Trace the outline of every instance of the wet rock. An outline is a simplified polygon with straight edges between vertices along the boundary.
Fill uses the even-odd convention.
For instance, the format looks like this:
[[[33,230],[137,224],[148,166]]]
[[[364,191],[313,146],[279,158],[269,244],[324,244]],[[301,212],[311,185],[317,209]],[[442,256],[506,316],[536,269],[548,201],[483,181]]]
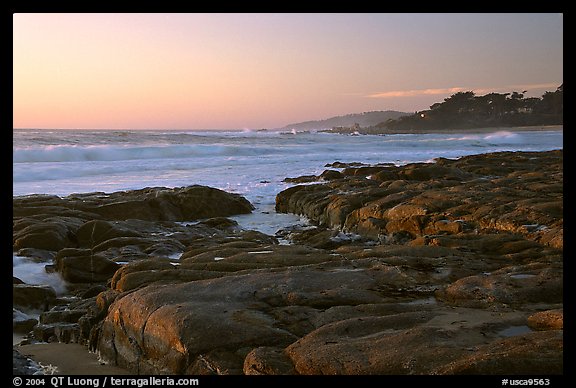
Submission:
[[[47,310],[50,305],[53,305],[56,300],[56,294],[53,288],[48,286],[44,286],[24,284],[13,284],[13,306],[34,309]]]
[[[73,323],[77,322],[79,318],[86,314],[87,310],[49,310],[51,311],[43,312],[40,316],[40,324],[51,324],[59,322]]]
[[[362,177],[366,177],[378,174],[384,171],[389,171],[389,168],[385,167],[364,165],[365,166],[351,167],[345,168],[342,173],[343,175],[348,176]]]
[[[228,218],[222,217],[215,217],[204,220],[203,220],[199,223],[205,225],[212,228],[222,229],[226,229],[238,227],[238,222],[235,221]]]
[[[387,169],[382,169],[374,174],[373,174],[369,177],[374,180],[382,182],[393,181],[400,179],[400,176],[396,168],[385,168]]]
[[[335,180],[344,178],[343,177],[343,175],[341,172],[333,170],[325,170],[320,176],[321,179],[327,181]]]
[[[325,165],[324,167],[342,168],[355,167],[360,167],[365,166],[365,164],[358,162],[352,162],[348,163],[337,161],[336,162],[330,163]]]
[[[302,230],[287,230],[281,232],[284,238],[289,240],[294,243],[320,249],[334,249],[350,243],[357,242],[362,239],[360,236],[353,234],[347,234],[337,230],[318,227],[304,229]]]
[[[31,248],[24,248],[17,251],[17,255],[27,257],[37,262],[51,262],[54,258],[55,254],[54,252],[41,249]]]
[[[13,348],[13,375],[43,375],[42,369],[40,365],[35,361],[23,355],[15,348]]]
[[[462,170],[454,167],[448,167],[436,164],[422,163],[414,163],[404,166],[399,174],[402,179],[424,181],[435,179],[442,179],[462,181],[473,178],[474,174]]]
[[[34,326],[38,323],[37,319],[23,312],[13,308],[13,332],[22,333],[27,333],[31,331]]]
[[[76,323],[55,323],[51,324],[39,324],[35,326],[33,330],[35,339],[39,341],[46,342],[75,343],[79,343],[80,339],[80,326]]]
[[[288,183],[308,183],[315,182],[319,180],[319,177],[315,175],[305,175],[307,176],[293,177],[289,177],[284,179],[283,182]]]
[[[55,264],[58,272],[62,275],[63,279],[72,283],[96,283],[105,282],[110,279],[115,272],[119,268],[118,264],[106,258],[94,253],[89,249],[63,249],[58,252],[55,260]]]

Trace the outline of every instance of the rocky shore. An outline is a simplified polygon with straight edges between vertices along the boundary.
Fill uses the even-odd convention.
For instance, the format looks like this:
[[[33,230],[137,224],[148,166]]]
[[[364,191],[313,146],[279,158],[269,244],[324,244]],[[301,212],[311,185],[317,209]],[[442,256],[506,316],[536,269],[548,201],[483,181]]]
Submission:
[[[306,215],[312,226],[280,230],[275,237],[239,228],[228,216],[250,212],[253,206],[240,196],[201,186],[174,189],[154,188],[110,194],[92,193],[63,197],[38,195],[13,198],[13,247],[16,254],[46,263],[46,269],[59,272],[68,285],[68,294],[60,297],[49,287],[29,285],[15,278],[13,288],[13,331],[29,334],[27,341],[80,343],[111,365],[139,374],[245,374],[249,375],[366,374],[392,375],[411,374],[563,374],[563,151],[494,153],[401,166],[332,163],[322,175],[290,178],[295,185],[276,195],[276,211]],[[41,311],[37,321],[29,311]]]
[[[521,132],[544,131],[563,131],[563,125],[533,125],[531,126],[502,126],[480,127],[452,129],[441,128],[429,129],[407,128],[401,128],[392,129],[375,126],[359,127],[360,126],[338,127],[334,127],[330,129],[321,130],[320,132],[344,134],[345,135],[386,135],[409,134],[417,134],[460,133],[471,133],[475,134],[482,133],[493,133],[498,131],[507,132]]]

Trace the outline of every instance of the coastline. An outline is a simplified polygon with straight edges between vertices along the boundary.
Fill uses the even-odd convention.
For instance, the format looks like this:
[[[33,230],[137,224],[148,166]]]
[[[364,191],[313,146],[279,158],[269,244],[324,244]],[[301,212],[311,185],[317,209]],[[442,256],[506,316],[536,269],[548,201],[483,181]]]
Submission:
[[[321,132],[331,133],[350,134],[355,132],[366,135],[384,135],[407,134],[439,134],[462,133],[480,133],[484,134],[488,133],[505,132],[531,132],[554,131],[563,131],[563,125],[551,125],[547,126],[536,126],[514,127],[484,127],[474,128],[452,129],[421,130],[417,129],[395,130],[383,130],[370,127],[365,128],[361,128],[357,131],[352,129],[335,129],[322,130]]]
[[[394,133],[402,134],[407,133],[456,133],[460,132],[469,133],[485,133],[506,131],[515,132],[549,131],[563,131],[563,125],[551,125],[549,126],[537,126],[515,127],[486,127],[465,129],[437,130],[431,130],[427,131],[419,130],[408,130],[404,131],[398,130],[394,131]]]
[[[192,336],[218,349],[228,332],[236,333],[235,338],[258,329],[251,337],[239,340],[237,347],[277,346],[291,350],[292,361],[284,359],[270,374],[281,374],[288,363],[300,360],[300,374],[318,374],[318,360],[347,359],[351,348],[336,343],[341,339],[340,328],[371,332],[380,341],[385,341],[393,328],[400,349],[413,333],[418,333],[418,348],[405,350],[411,354],[426,354],[427,349],[442,348],[443,356],[431,361],[433,369],[418,369],[410,373],[425,374],[429,371],[450,374],[465,371],[479,373],[468,360],[469,348],[488,358],[493,354],[486,338],[499,346],[520,346],[524,340],[533,341],[529,361],[544,353],[553,354],[549,373],[555,374],[562,367],[557,358],[562,348],[558,325],[542,329],[531,323],[537,314],[552,311],[553,320],[562,315],[562,260],[562,150],[511,155],[507,153],[480,154],[455,161],[399,167],[352,167],[332,176],[330,185],[296,186],[277,194],[277,205],[284,203],[289,213],[327,214],[336,227],[343,215],[359,235],[373,236],[372,240],[348,240],[335,229],[321,228],[311,231],[291,231],[293,246],[279,246],[257,234],[234,234],[219,217],[196,231],[210,237],[189,245],[174,268],[166,262],[147,263],[145,268],[136,262],[124,265],[106,292],[112,297],[120,293],[132,294],[106,306],[108,316],[137,316],[134,305],[149,311],[174,308],[175,317],[168,315],[155,321],[134,322],[136,327],[179,328],[183,321],[201,314],[196,322],[187,327]],[[156,240],[148,234],[161,214],[156,213],[157,194],[130,192],[108,205],[115,210],[101,215],[104,219],[121,220],[136,213],[148,215],[152,223],[97,222],[112,229],[118,243],[160,244],[158,252],[168,253],[167,237]],[[127,370],[98,363],[98,357],[82,344],[52,342],[14,347],[44,365],[52,365],[54,374],[130,374]],[[222,365],[223,375],[259,372],[245,362],[243,370],[236,354],[202,353],[195,362],[195,350],[186,350],[187,369],[171,369],[193,374],[206,371],[205,356],[210,365]],[[132,334],[105,318],[107,341],[99,342],[109,359],[118,346],[125,346],[123,354],[140,351],[121,339]],[[205,291],[232,302],[214,317],[211,310],[198,310],[206,301],[195,297]],[[55,210],[32,201],[14,205],[17,216],[26,221],[27,211],[50,212]],[[155,206],[119,209],[137,194],[146,202],[153,198]],[[536,200],[514,214],[508,211],[529,190]],[[279,324],[269,326],[268,310],[254,310],[254,306],[269,300]],[[359,344],[378,359],[392,356],[369,341]],[[248,355],[257,363],[276,359],[275,349]],[[195,349],[196,343],[187,336],[167,338],[168,343],[183,343],[183,349]],[[457,322],[459,335],[448,345],[434,342],[434,338],[452,333]],[[70,215],[84,219],[94,208],[82,209],[70,202]],[[508,190],[503,196],[483,176],[503,176],[495,184]],[[449,213],[457,197],[461,199],[458,218],[445,218]],[[110,237],[92,226],[84,230],[91,238]],[[402,194],[402,204],[396,202],[383,191],[386,187]],[[302,326],[299,320],[293,321],[292,314],[316,314]],[[191,228],[171,226],[170,235],[181,235]],[[167,287],[147,285],[157,280],[151,273],[162,273],[160,280]],[[146,242],[133,234],[135,225],[141,226]],[[358,369],[357,374],[380,372],[385,369]],[[332,198],[333,204],[318,205],[318,198]],[[540,280],[544,286],[536,296],[531,293]],[[492,222],[477,212],[477,208],[489,212]],[[476,280],[479,293],[467,291]],[[317,306],[334,308],[334,312],[326,314]],[[381,236],[384,219],[389,236]],[[366,310],[349,309],[349,305],[366,306]],[[505,370],[504,373],[523,373],[524,369]],[[533,172],[545,165],[547,174]],[[62,246],[68,245],[67,234],[62,235]],[[103,199],[94,197],[94,205],[102,204]],[[325,206],[328,212],[317,212],[318,206]],[[313,330],[313,322],[326,322]],[[446,201],[446,190],[451,190],[450,201]],[[521,330],[507,338],[509,330]],[[468,210],[469,195],[475,196]],[[57,201],[53,205],[64,206],[68,203]],[[146,301],[148,291],[155,297]],[[355,210],[348,205],[365,206]],[[67,220],[54,220],[58,226]],[[413,234],[407,241],[406,230]],[[461,260],[470,264],[463,269]],[[176,189],[174,195],[186,194]],[[230,237],[240,238],[231,244]],[[527,180],[518,179],[524,173]]]

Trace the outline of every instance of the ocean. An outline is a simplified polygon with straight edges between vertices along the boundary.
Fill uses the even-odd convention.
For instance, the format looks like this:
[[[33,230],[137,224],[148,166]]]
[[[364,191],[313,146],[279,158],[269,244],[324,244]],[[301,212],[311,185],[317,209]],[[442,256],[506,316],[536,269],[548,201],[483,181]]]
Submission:
[[[288,177],[317,174],[327,169],[326,165],[334,162],[391,163],[401,165],[412,162],[432,162],[436,157],[455,158],[467,155],[503,151],[542,151],[563,148],[563,132],[555,130],[545,131],[508,131],[419,134],[369,135],[354,136],[319,132],[239,131],[99,130],[54,130],[14,129],[13,134],[13,195],[52,194],[63,196],[73,193],[110,192],[148,187],[177,187],[197,184],[210,186],[245,196],[256,207],[252,214],[233,217],[244,228],[257,230],[273,235],[278,229],[307,221],[298,216],[274,213],[275,195],[291,185],[282,181]],[[61,283],[56,274],[46,274],[42,268],[27,259],[14,254],[13,267],[15,276],[33,284],[48,283],[60,289]]]

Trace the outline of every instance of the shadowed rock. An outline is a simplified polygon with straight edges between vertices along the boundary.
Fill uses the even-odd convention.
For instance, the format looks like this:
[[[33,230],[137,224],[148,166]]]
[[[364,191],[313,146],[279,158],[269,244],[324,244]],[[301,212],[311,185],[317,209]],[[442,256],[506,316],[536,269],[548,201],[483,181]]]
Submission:
[[[88,281],[86,276],[102,275],[102,282],[87,289],[76,282],[78,300],[45,313],[35,331],[42,337],[83,342],[109,362],[140,374],[284,374],[563,374],[563,188],[562,151],[535,153],[497,153],[402,166],[385,165],[337,164],[321,175],[305,178],[323,183],[290,187],[277,196],[276,210],[304,214],[316,225],[285,229],[275,237],[252,231],[243,231],[235,223],[216,214],[214,218],[191,224],[174,223],[179,216],[195,212],[172,197],[193,198],[192,190],[154,188],[126,193],[74,195],[66,199],[50,196],[22,198],[15,219],[14,242],[43,229],[30,227],[39,222],[56,222],[59,210],[68,209],[58,232],[58,253],[38,247],[23,248],[22,253],[56,258],[61,272],[79,271],[78,281]],[[123,219],[130,212],[142,215],[142,219]],[[279,244],[280,236],[293,244]]]

